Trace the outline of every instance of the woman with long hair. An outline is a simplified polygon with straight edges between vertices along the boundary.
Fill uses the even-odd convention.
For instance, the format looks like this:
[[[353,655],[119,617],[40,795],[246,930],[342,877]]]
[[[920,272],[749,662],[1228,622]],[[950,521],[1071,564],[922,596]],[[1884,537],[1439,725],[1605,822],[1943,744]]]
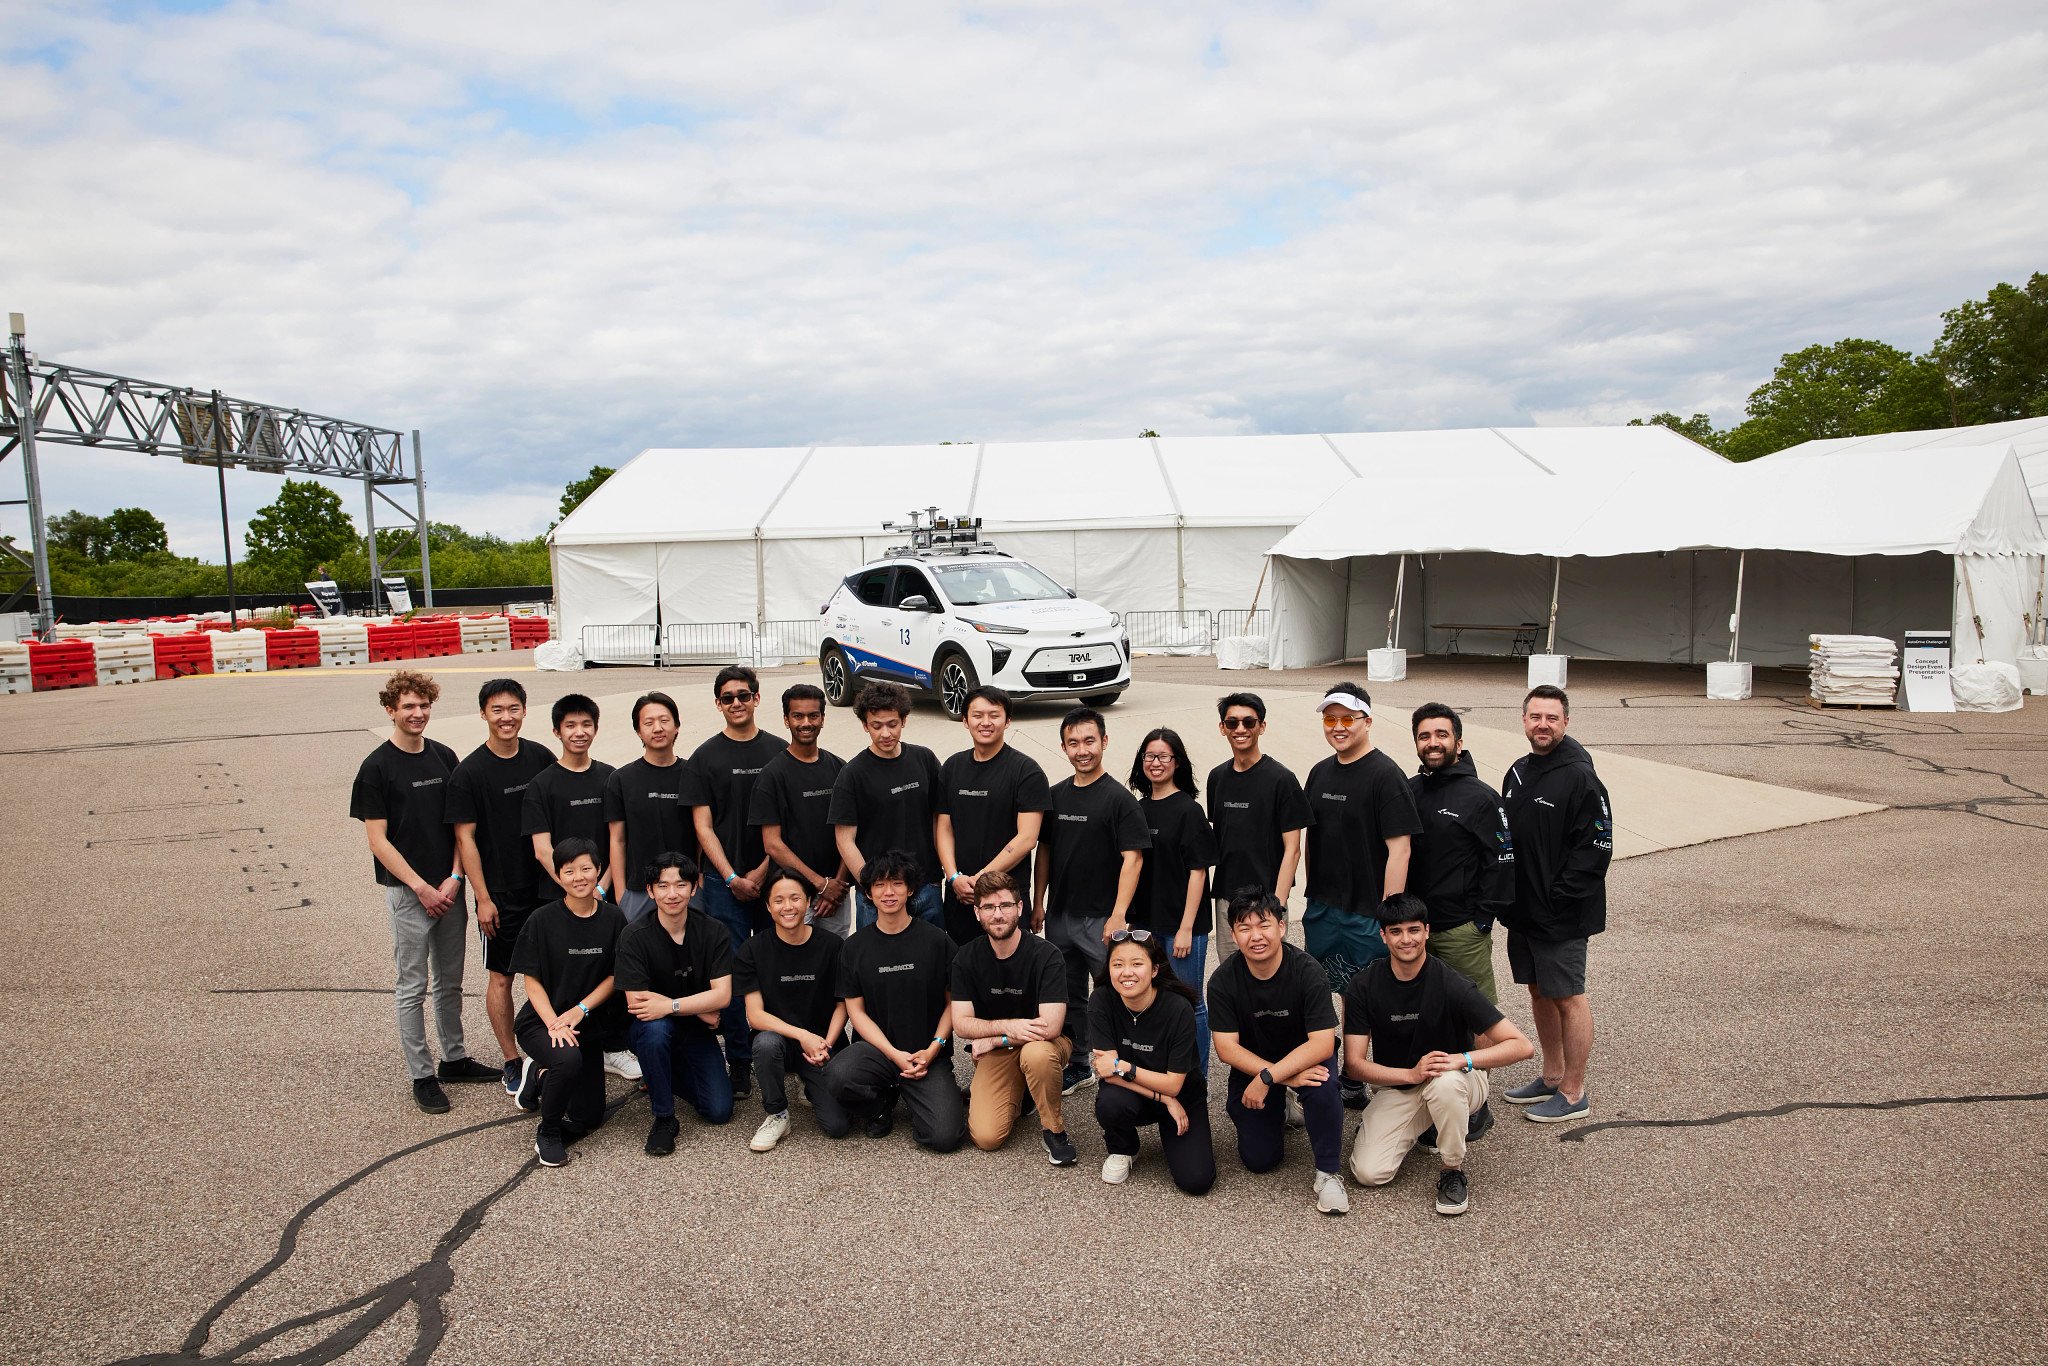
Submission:
[[[1146,735],[1138,747],[1129,778],[1153,842],[1144,862],[1129,921],[1152,931],[1169,947],[1169,962],[1175,974],[1193,993],[1199,1067],[1206,1070],[1210,1041],[1203,987],[1213,916],[1207,874],[1217,855],[1212,828],[1197,798],[1193,768],[1181,738],[1173,729],[1157,728]]]
[[[1213,1186],[1217,1170],[1210,1135],[1205,1078],[1195,1046],[1193,994],[1170,968],[1162,939],[1148,929],[1134,928],[1113,933],[1103,979],[1090,998],[1088,1025],[1094,1072],[1100,1081],[1095,1108],[1108,1152],[1101,1174],[1106,1184],[1123,1184],[1140,1147],[1140,1127],[1155,1125],[1174,1185],[1187,1194],[1202,1195]]]

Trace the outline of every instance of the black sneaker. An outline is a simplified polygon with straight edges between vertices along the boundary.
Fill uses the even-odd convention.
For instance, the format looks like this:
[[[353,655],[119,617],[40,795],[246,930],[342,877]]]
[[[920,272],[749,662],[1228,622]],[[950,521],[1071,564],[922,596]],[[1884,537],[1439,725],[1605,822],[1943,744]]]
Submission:
[[[568,1160],[568,1155],[560,1132],[543,1128],[536,1131],[535,1146],[536,1157],[543,1166],[558,1167],[565,1165]]]
[[[1063,1131],[1041,1130],[1042,1141],[1047,1152],[1050,1164],[1056,1167],[1064,1167],[1076,1165],[1078,1158],[1077,1150],[1070,1139]]]
[[[1367,1109],[1370,1099],[1370,1093],[1365,1083],[1347,1080],[1341,1083],[1342,1103],[1344,1108],[1355,1111]]]
[[[869,1138],[880,1139],[888,1137],[893,1131],[896,1103],[893,1093],[889,1098],[880,1104],[866,1122],[865,1132]]]
[[[1492,1130],[1496,1122],[1496,1118],[1489,1106],[1483,1105],[1481,1109],[1471,1115],[1468,1124],[1467,1140],[1468,1144],[1484,1136]]]
[[[648,1133],[644,1147],[645,1154],[651,1157],[663,1157],[673,1154],[679,1129],[678,1120],[673,1115],[664,1117],[655,1117]]]
[[[1081,1089],[1096,1082],[1097,1078],[1092,1068],[1088,1064],[1077,1061],[1071,1061],[1063,1068],[1062,1087],[1062,1095],[1071,1096]]]
[[[468,1083],[503,1082],[503,1069],[494,1069],[471,1058],[466,1057],[459,1060],[440,1062],[437,1067],[437,1079],[445,1083]]]
[[[522,1059],[522,1071],[518,1089],[514,1097],[516,1108],[529,1113],[537,1111],[539,1104],[542,1078],[545,1072],[530,1058]]]
[[[1446,1169],[1440,1173],[1437,1183],[1435,1209],[1441,1215],[1452,1216],[1461,1214],[1467,1209],[1469,1201],[1469,1189],[1467,1180],[1462,1170]]]
[[[1437,1138],[1437,1129],[1432,1125],[1418,1137],[1415,1144],[1416,1148],[1428,1154],[1434,1155],[1438,1153]]]
[[[415,1104],[424,1112],[430,1114],[446,1114],[451,1108],[449,1099],[437,1080],[433,1078],[424,1078],[412,1081],[412,1093]]]
[[[743,1060],[734,1060],[729,1063],[729,1073],[732,1092],[735,1098],[744,1098],[753,1094],[751,1064]]]

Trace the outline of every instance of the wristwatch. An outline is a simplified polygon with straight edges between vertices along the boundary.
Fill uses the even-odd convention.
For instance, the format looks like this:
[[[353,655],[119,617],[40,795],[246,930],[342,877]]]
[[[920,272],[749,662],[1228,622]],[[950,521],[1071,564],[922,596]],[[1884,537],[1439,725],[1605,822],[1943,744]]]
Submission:
[[[683,1013],[682,998],[673,998],[672,1003],[672,1013],[677,1014]]]
[[[1113,1069],[1116,1076],[1122,1079],[1128,1080],[1135,1076],[1136,1067],[1125,1060],[1117,1059]]]
[[[1258,1080],[1270,1088],[1276,1084],[1273,1076],[1269,1068],[1261,1068],[1258,1074]]]

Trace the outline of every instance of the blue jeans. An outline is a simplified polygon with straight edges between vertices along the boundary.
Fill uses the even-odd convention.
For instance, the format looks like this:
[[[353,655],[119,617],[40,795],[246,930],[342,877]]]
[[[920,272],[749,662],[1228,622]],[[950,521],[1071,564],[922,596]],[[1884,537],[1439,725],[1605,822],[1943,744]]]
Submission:
[[[918,889],[911,897],[909,907],[911,914],[944,929],[944,914],[943,885],[935,883]],[[854,927],[856,931],[872,925],[876,919],[876,911],[872,903],[857,885],[850,893],[854,900]]]
[[[1196,998],[1195,1021],[1199,1065],[1205,1072],[1210,1055],[1210,1035],[1204,985],[1206,960],[1210,935],[1204,933],[1192,935],[1190,952],[1186,958],[1172,957],[1169,935],[1168,958],[1176,976],[1194,992]]]
[[[734,1097],[725,1062],[714,1036],[685,1028],[685,1021],[673,1017],[650,1021],[631,1019],[628,1029],[628,1045],[642,1066],[652,1115],[657,1118],[673,1117],[677,1095],[681,1095],[707,1124],[726,1124],[734,1113]]]
[[[695,908],[700,909],[727,928],[735,952],[753,934],[753,917],[759,902],[740,902],[716,872],[706,868]],[[747,1021],[743,997],[735,989],[732,1002],[721,1012],[719,1033],[724,1039],[725,1056],[729,1064],[751,1065],[753,1032]]]

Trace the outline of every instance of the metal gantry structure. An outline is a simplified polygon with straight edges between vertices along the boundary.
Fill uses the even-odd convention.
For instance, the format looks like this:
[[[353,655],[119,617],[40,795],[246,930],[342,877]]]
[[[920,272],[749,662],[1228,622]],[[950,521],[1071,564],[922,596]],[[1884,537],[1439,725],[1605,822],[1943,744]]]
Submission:
[[[0,386],[0,465],[19,454],[26,496],[0,502],[28,508],[31,544],[29,557],[0,539],[0,552],[27,568],[30,578],[0,602],[1,613],[33,593],[38,638],[47,638],[55,622],[37,448],[47,443],[179,458],[188,464],[215,468],[219,481],[230,605],[233,601],[233,546],[229,541],[225,473],[230,468],[361,481],[373,599],[381,589],[376,515],[380,500],[403,520],[386,526],[410,525],[417,535],[424,605],[432,607],[434,598],[419,430],[405,433],[227,396],[218,391],[165,384],[44,361],[27,350],[23,315],[11,312],[4,381]],[[412,496],[402,505],[387,490],[409,485]]]

